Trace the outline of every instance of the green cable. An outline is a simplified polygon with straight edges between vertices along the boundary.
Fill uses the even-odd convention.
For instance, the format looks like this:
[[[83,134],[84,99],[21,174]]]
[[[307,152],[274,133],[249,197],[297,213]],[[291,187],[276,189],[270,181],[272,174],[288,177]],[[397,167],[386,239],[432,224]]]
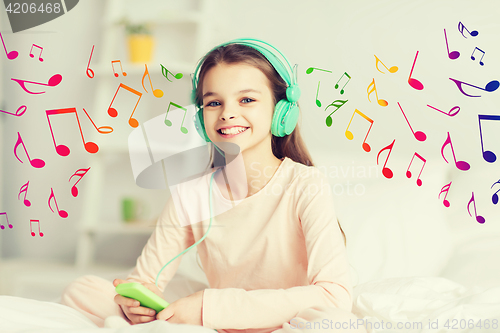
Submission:
[[[155,282],[155,284],[159,289],[158,284],[158,280],[160,275],[166,266],[169,264],[177,258],[189,250],[203,241],[206,237],[207,236],[212,224],[212,210],[213,212],[212,205],[212,195],[211,197],[212,191],[212,185],[215,172],[213,172],[211,178],[210,182],[209,195],[210,215],[210,220],[209,227],[203,237],[195,243],[180,253],[166,264],[164,265],[157,275]]]

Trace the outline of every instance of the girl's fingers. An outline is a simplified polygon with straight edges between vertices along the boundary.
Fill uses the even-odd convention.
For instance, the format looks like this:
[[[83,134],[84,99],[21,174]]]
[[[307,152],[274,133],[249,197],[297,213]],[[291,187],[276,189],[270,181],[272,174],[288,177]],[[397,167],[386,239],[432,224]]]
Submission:
[[[115,287],[120,284],[127,283],[127,281],[120,279],[116,279],[112,281],[114,282],[113,283],[114,287]]]
[[[129,312],[137,315],[150,316],[155,316],[156,314],[156,312],[149,308],[140,306],[138,307],[131,307],[129,310]]]
[[[132,307],[138,307],[140,306],[140,302],[131,298],[128,298],[118,294],[116,294],[114,298],[115,303],[116,303],[123,306]]]

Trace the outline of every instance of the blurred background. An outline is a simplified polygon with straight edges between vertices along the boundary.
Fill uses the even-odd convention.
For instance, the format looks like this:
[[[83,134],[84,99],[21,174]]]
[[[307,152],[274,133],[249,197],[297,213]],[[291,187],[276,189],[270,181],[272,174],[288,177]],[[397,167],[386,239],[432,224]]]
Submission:
[[[92,273],[108,278],[126,277],[147,240],[170,193],[168,189],[145,189],[136,185],[127,142],[132,131],[148,136],[147,121],[156,117],[171,119],[169,144],[188,136],[197,140],[190,114],[176,107],[190,105],[191,75],[198,60],[214,46],[234,38],[249,37],[265,40],[280,49],[292,64],[298,64],[298,81],[302,89],[300,129],[317,167],[329,178],[338,217],[347,236],[347,247],[355,285],[381,278],[405,276],[442,276],[466,285],[493,286],[500,279],[500,270],[491,264],[500,258],[500,205],[494,203],[493,196],[500,188],[500,161],[485,161],[483,150],[500,154],[500,121],[493,117],[479,122],[479,115],[500,116],[500,91],[486,88],[488,83],[500,79],[500,24],[497,19],[500,5],[497,1],[395,1],[330,1],[152,0],[142,1],[82,0],[71,10],[51,22],[13,34],[5,10],[1,10],[0,25],[5,51],[0,51],[0,114],[0,214],[0,264],[0,293],[44,300],[56,300],[67,283],[79,276]],[[205,282],[203,272],[197,264],[195,250],[185,255],[178,275]],[[28,90],[45,94],[29,94],[12,78],[46,84],[25,84]],[[74,112],[47,116],[46,110],[76,109],[78,123]],[[45,161],[44,168],[33,168],[27,156]],[[46,86],[49,79],[58,73],[63,79],[57,86]],[[56,151],[56,145],[67,145],[71,153],[64,157]],[[94,142],[99,149],[94,153],[85,148],[81,132],[86,142]],[[469,170],[459,170],[453,160],[468,162]],[[27,111],[19,117],[14,115],[23,104]],[[136,130],[129,123],[131,116],[140,124]],[[118,117],[108,115],[110,105],[117,110]],[[450,78],[463,82],[462,93]],[[13,60],[6,55],[14,49],[19,55]],[[444,146],[449,134],[452,144]],[[189,132],[181,132],[181,122]]]

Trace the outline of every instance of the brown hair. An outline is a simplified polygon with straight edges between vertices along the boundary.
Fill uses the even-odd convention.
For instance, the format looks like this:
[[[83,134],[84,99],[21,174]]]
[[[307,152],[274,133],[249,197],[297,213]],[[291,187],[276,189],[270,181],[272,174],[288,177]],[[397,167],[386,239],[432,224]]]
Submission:
[[[233,64],[242,63],[250,65],[259,69],[266,76],[269,81],[274,98],[274,104],[283,99],[286,99],[286,94],[287,84],[272,65],[262,53],[252,47],[240,44],[228,44],[219,47],[211,51],[203,58],[203,62],[199,74],[195,94],[195,104],[199,106],[203,104],[202,88],[205,75],[212,68],[219,64]],[[298,163],[308,166],[314,166],[312,159],[300,133],[299,125],[297,125],[292,133],[283,137],[272,136],[271,143],[272,151],[275,157],[279,159],[287,157]],[[346,242],[345,235],[339,223],[340,229]]]

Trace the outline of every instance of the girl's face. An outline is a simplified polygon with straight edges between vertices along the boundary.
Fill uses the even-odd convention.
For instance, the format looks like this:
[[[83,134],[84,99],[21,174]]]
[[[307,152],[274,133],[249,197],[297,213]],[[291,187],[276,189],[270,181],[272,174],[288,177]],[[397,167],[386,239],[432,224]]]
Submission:
[[[204,117],[205,129],[210,139],[214,142],[231,142],[237,144],[242,152],[246,150],[253,150],[257,153],[268,153],[265,149],[271,151],[271,125],[274,108],[274,100],[269,81],[262,71],[257,68],[243,63],[233,64],[226,64],[222,63],[215,66],[207,72],[203,81],[202,92],[204,109],[203,113]]]

